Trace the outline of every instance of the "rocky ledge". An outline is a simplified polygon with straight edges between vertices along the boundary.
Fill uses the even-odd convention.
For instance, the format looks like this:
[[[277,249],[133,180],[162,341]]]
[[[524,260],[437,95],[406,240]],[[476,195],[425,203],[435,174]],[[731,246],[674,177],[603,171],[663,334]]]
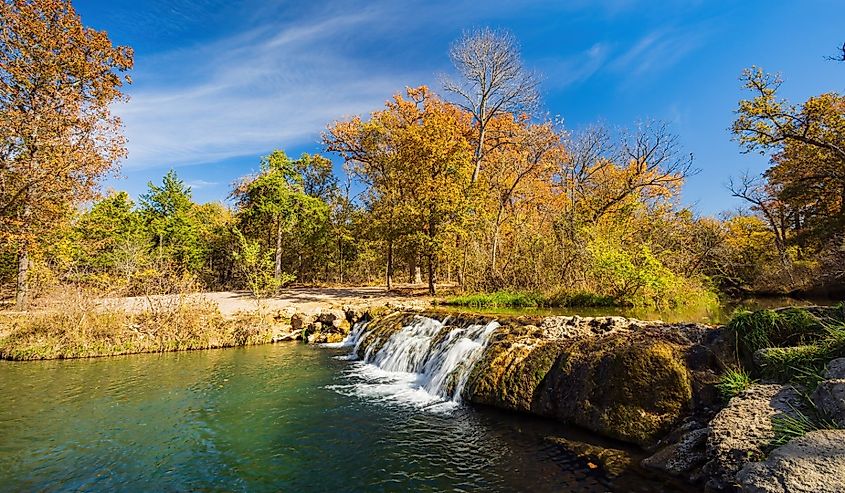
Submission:
[[[516,317],[502,320],[470,374],[461,396],[467,402],[554,418],[607,437],[637,445],[650,454],[641,465],[698,485],[708,491],[799,492],[845,491],[845,459],[843,454],[844,430],[811,431],[821,424],[831,428],[845,424],[845,359],[831,361],[822,382],[813,391],[789,381],[770,377],[771,357],[766,366],[749,368],[752,376],[761,378],[727,402],[717,388],[722,373],[761,360],[742,344],[746,337],[735,327],[714,327],[696,324],[677,324],[612,317]],[[419,315],[442,319],[443,313],[397,312],[393,309],[377,314],[346,310],[346,321],[374,317],[368,328],[374,334],[359,347],[359,351],[380,350],[367,345],[381,343]],[[320,324],[319,336],[305,331],[307,341],[337,341],[348,326],[317,318],[307,324]],[[486,323],[490,318],[468,315],[450,316],[449,326]],[[773,346],[788,331],[781,323],[765,339]],[[787,336],[782,343],[813,344],[812,338]]]

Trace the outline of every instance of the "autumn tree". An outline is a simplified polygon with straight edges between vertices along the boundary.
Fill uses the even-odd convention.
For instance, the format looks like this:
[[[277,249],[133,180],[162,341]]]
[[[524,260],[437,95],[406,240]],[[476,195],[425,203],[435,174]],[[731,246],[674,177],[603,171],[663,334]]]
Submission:
[[[460,217],[465,210],[464,201],[471,174],[471,148],[467,137],[470,127],[469,115],[457,108],[444,102],[424,86],[406,89],[406,97],[398,95],[386,103],[384,110],[374,112],[366,123],[360,116],[346,122],[336,122],[330,126],[325,138],[328,149],[340,153],[352,166],[352,170],[370,187],[366,199],[369,209],[387,236],[387,286],[392,282],[394,249],[396,241],[403,237],[410,240],[419,239],[426,262],[429,291],[432,295],[436,292],[438,262],[444,247],[444,240],[460,222]]]
[[[126,153],[119,119],[110,112],[111,104],[124,98],[121,89],[130,79],[119,74],[132,67],[132,49],[113,45],[105,32],[85,27],[68,0],[2,0],[0,4],[0,163],[0,234],[5,242],[15,245],[18,255],[17,306],[22,309],[28,305],[28,281],[29,255],[41,233],[48,231],[65,216],[72,205],[91,198],[102,175],[113,168]]]
[[[510,214],[514,213],[517,208],[536,205],[538,201],[550,200],[553,178],[565,156],[562,136],[551,123],[537,124],[528,123],[527,118],[515,118],[511,115],[505,115],[493,120],[491,125],[495,130],[498,142],[494,142],[487,156],[487,166],[482,177],[487,189],[488,196],[492,201],[492,206],[489,210],[494,213],[493,222],[492,244],[490,248],[490,273],[496,275],[498,262],[501,229]]]

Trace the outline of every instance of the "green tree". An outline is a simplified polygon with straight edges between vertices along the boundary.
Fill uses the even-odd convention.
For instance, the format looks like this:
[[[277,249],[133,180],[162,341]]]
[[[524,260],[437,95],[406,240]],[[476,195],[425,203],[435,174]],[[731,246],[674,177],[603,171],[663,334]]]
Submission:
[[[148,182],[148,192],[140,196],[140,210],[153,237],[153,246],[155,254],[160,261],[171,262],[178,270],[197,272],[203,267],[205,253],[199,234],[199,225],[194,213],[195,204],[192,200],[191,190],[177,175],[173,169],[164,176],[161,186]]]

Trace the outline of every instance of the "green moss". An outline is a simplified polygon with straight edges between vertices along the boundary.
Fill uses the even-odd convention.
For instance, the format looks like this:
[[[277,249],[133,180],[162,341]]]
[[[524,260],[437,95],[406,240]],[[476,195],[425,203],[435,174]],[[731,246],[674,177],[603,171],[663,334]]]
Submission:
[[[825,365],[831,359],[828,349],[822,345],[806,345],[790,347],[777,347],[761,349],[755,355],[755,361],[765,377],[783,382],[790,381],[814,387],[813,383],[818,383],[823,377]]]

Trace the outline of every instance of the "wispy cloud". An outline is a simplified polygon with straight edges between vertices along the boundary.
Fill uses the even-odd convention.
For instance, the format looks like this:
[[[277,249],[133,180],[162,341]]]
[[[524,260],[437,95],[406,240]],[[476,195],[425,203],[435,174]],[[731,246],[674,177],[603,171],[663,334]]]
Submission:
[[[601,69],[606,62],[610,53],[609,44],[600,42],[594,44],[588,49],[569,57],[561,59],[551,59],[539,60],[538,65],[544,68],[544,87],[551,89],[559,89],[585,81]]]
[[[240,35],[200,46],[182,49],[138,61],[137,86],[130,91],[131,101],[118,109],[125,122],[129,143],[128,169],[203,163],[265,152],[272,147],[298,144],[316,139],[321,128],[337,117],[364,112],[380,104],[393,92],[415,78],[411,75],[357,59],[344,51],[343,40],[375,20],[377,12],[364,10],[354,14],[340,15],[309,24],[285,25],[266,24]],[[178,76],[169,77],[164,74],[177,72]]]
[[[193,190],[197,190],[216,186],[220,184],[219,182],[208,181],[201,179],[197,179],[195,180],[191,180],[185,183],[189,187]]]
[[[661,29],[646,34],[624,50],[609,64],[609,68],[615,72],[635,76],[639,76],[669,68],[678,62],[691,52],[702,45],[706,32],[702,29],[687,29]]]

